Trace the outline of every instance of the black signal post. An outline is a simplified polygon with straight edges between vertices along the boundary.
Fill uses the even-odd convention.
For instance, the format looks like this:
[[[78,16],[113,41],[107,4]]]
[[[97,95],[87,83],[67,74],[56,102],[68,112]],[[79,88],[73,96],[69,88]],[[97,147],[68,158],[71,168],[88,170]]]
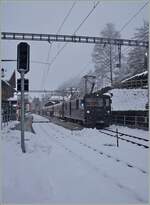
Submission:
[[[25,149],[24,134],[24,113],[25,115],[24,110],[24,84],[25,86],[24,76],[28,71],[29,73],[29,60],[30,52],[29,54],[30,48],[30,47],[27,43],[23,42],[22,42],[18,44],[17,49],[17,71],[20,73],[21,77],[21,148],[23,153],[27,152],[26,151]]]

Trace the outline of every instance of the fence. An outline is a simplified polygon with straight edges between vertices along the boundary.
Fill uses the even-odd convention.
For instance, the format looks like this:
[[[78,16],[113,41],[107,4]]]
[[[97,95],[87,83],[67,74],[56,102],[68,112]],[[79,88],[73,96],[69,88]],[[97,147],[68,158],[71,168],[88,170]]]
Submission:
[[[130,115],[132,116],[122,115],[112,115],[111,122],[114,124],[118,124],[126,126],[129,126],[137,128],[148,128],[149,124],[149,120],[148,116],[136,116],[136,115],[134,116]]]
[[[16,112],[11,112],[7,113],[5,112],[1,114],[1,129],[3,129],[3,127],[7,126],[10,121],[12,121],[16,120]]]
[[[138,80],[130,80],[123,82],[119,83],[121,84],[116,84],[116,86],[118,86],[120,88],[146,88],[148,85],[148,79],[142,79]]]

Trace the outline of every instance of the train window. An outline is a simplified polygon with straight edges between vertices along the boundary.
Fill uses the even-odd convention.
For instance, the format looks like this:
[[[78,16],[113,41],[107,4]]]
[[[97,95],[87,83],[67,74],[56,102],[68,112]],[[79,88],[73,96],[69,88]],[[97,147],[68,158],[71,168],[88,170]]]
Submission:
[[[80,100],[80,106],[82,110],[84,107],[84,100]]]
[[[97,106],[102,107],[103,105],[103,98],[87,98],[86,101],[86,105],[89,106],[94,106],[92,107]]]
[[[79,99],[77,99],[76,102],[76,109],[79,109]]]
[[[106,106],[107,108],[110,104],[110,100],[108,99],[106,99]]]

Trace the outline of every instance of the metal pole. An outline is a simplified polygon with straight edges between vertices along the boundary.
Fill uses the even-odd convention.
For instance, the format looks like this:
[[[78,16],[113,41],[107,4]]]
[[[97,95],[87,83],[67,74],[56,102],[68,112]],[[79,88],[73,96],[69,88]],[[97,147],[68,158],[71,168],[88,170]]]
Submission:
[[[21,148],[23,153],[25,153],[25,149],[24,136],[24,71],[21,71],[20,75],[21,73]]]
[[[118,128],[116,128],[116,132],[117,142],[117,147],[119,147],[119,143],[118,132]]]
[[[84,84],[84,94],[87,94],[87,78],[88,77],[84,76],[85,81]]]
[[[121,45],[119,43],[118,47],[119,59],[119,69],[121,69]]]
[[[113,83],[112,70],[112,57],[111,44],[110,45],[110,74],[111,86]]]

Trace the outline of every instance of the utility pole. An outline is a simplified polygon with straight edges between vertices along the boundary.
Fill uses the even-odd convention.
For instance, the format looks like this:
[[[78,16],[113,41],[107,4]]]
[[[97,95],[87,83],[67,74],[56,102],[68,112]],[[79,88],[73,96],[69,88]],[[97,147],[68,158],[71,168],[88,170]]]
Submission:
[[[119,43],[118,48],[119,61],[119,69],[121,69],[121,45]]]
[[[113,84],[113,80],[112,71],[112,56],[111,43],[110,45],[110,76],[111,86]]]

